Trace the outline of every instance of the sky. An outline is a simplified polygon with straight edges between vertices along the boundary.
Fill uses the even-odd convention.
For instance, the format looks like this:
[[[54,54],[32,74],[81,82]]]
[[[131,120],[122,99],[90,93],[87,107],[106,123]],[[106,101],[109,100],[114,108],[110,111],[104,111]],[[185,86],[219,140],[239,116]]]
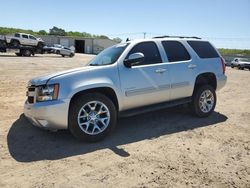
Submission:
[[[124,40],[128,37],[132,39],[143,38],[146,32],[146,38],[151,38],[155,36],[164,35],[198,36],[210,40],[217,47],[245,49],[250,49],[250,0],[121,0],[93,0],[89,1],[83,0],[44,0],[40,1],[36,0],[14,0],[8,1],[4,0],[0,0],[1,12],[0,27],[12,27],[26,29],[31,29],[36,31],[43,30],[48,30],[54,26],[60,27],[68,31],[73,31],[88,32],[93,34],[106,35],[112,38],[119,37]]]

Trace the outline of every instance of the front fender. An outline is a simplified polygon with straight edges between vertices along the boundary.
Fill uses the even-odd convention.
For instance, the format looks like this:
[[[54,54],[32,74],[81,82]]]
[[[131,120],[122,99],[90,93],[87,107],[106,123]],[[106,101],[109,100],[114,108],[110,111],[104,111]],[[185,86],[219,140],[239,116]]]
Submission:
[[[113,90],[116,95],[116,96],[118,100],[119,106],[121,109],[122,105],[121,103],[120,105],[121,97],[121,93],[119,89],[120,88],[117,88],[115,83],[111,82],[113,81],[107,78],[99,78],[101,79],[96,79],[86,80],[80,83],[74,85],[71,91],[68,95],[67,98],[72,99],[74,95],[78,94],[77,93],[91,89],[105,88],[109,88]]]

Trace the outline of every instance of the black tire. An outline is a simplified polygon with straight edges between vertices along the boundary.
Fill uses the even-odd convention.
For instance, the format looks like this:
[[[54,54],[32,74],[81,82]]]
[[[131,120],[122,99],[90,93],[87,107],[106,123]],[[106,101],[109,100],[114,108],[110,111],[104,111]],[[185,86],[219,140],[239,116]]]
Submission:
[[[59,49],[58,51],[57,49],[56,54],[59,55],[60,53]]]
[[[234,68],[233,64],[232,66],[231,64],[231,68]]]
[[[202,117],[207,117],[214,111],[216,104],[217,99],[216,95],[215,90],[212,86],[208,85],[205,85],[200,87],[194,90],[193,98],[191,104],[192,111],[197,117],[204,118]],[[200,106],[200,99],[203,92],[208,91],[206,90],[210,91],[213,96],[214,100],[214,102],[212,108],[207,112],[202,111],[202,110]]]
[[[22,55],[26,57],[30,57],[32,55],[32,51],[27,49],[22,51]]]
[[[73,53],[72,53],[68,56],[72,58],[74,55]]]
[[[16,40],[12,40],[11,43],[11,45],[15,47],[19,47],[20,46],[20,42]]]
[[[85,94],[81,95],[73,100],[71,103],[69,113],[69,129],[73,136],[79,140],[82,141],[92,142],[96,142],[102,140],[113,131],[116,125],[117,121],[117,111],[115,106],[113,102],[107,97],[106,96],[99,93],[88,93],[90,94]],[[88,103],[93,101],[98,101],[104,104],[107,108],[109,112],[110,116],[110,120],[106,128],[103,129],[103,131],[97,134],[93,135],[87,133],[83,130],[80,127],[78,123],[78,116],[82,107],[83,107]],[[89,124],[93,127],[95,125],[91,124]],[[90,114],[91,112],[87,113]]]
[[[65,57],[65,55],[60,55],[63,57]]]

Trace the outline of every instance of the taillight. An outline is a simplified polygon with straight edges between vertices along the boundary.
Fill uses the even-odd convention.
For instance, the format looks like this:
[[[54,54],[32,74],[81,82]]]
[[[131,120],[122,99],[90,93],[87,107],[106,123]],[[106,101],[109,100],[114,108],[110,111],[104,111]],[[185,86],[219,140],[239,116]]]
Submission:
[[[221,62],[223,73],[224,74],[225,74],[226,68],[225,61],[223,57],[221,57]]]

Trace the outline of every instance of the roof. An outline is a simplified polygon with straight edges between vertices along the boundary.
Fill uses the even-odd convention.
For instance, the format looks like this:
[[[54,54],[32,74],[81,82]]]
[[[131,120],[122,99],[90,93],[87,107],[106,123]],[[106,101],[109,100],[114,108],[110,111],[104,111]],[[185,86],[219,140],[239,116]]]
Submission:
[[[186,40],[191,41],[206,41],[208,40],[203,40],[199,38],[188,37],[186,38],[170,37],[161,37],[163,38],[158,37],[157,38],[145,39],[136,39],[126,42],[129,43],[134,43],[143,42],[158,41],[168,40],[169,41],[188,41]]]

